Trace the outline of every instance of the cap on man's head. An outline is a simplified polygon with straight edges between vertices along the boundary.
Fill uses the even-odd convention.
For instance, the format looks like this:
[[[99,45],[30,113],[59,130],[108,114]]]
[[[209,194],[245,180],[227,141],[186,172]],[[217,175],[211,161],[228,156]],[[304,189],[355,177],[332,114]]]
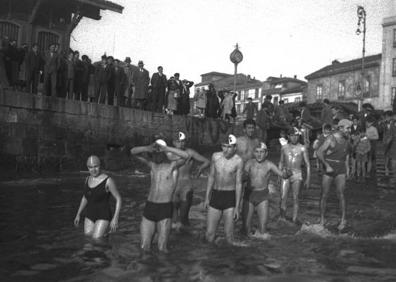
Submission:
[[[256,150],[267,150],[268,149],[265,143],[264,142],[260,142],[258,146],[257,145]]]
[[[342,119],[338,122],[337,127],[350,127],[352,126],[352,122],[350,120],[346,119]]]
[[[301,135],[301,131],[296,127],[293,127],[288,130],[288,135]]]
[[[130,63],[131,62],[131,58],[130,57],[126,57],[125,60],[125,62]]]
[[[175,136],[174,140],[177,141],[182,141],[186,140],[186,135],[182,132],[180,131],[176,133]]]
[[[142,60],[139,60],[138,64],[140,65],[141,63],[143,65],[144,64]]]
[[[233,135],[231,134],[230,133],[224,141],[223,144],[232,145],[236,145],[237,141],[236,137]]]

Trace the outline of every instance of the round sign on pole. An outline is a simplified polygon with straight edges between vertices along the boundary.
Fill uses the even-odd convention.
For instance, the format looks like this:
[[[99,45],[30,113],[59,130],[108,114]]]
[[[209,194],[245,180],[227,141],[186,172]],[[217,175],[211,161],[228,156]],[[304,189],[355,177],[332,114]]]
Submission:
[[[238,48],[238,44],[236,44],[236,48],[234,49],[230,55],[230,59],[232,63],[237,64],[239,64],[243,59],[243,55]]]

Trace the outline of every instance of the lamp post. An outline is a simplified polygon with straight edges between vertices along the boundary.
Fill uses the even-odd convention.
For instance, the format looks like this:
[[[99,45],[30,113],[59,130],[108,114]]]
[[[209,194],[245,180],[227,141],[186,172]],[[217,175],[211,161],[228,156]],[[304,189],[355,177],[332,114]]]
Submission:
[[[364,69],[365,53],[366,21],[366,12],[363,6],[358,6],[357,8],[357,12],[358,20],[356,34],[359,35],[363,32],[363,39],[361,67],[361,75],[360,86],[359,88],[359,84],[357,88],[358,96],[358,111],[361,111],[363,101],[363,97],[365,89],[364,80]],[[360,88],[360,92],[359,89]]]

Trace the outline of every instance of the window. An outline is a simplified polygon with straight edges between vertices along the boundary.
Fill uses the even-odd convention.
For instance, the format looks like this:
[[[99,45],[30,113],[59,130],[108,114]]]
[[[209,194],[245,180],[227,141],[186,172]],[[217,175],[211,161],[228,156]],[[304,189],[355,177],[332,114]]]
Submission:
[[[391,103],[393,106],[394,102],[396,95],[396,87],[392,87],[391,90]]]
[[[47,51],[50,44],[54,44],[59,43],[59,36],[56,34],[51,32],[41,31],[38,34],[38,43],[41,52]]]
[[[0,38],[2,38],[5,36],[6,36],[10,39],[8,40],[16,40],[18,44],[19,30],[19,26],[13,23],[4,21],[0,21]]]
[[[288,98],[284,98],[283,100],[285,104],[288,103]]]
[[[393,29],[393,47],[396,48],[396,29]]]
[[[370,83],[371,81],[370,76],[366,76],[364,80],[363,91],[363,97],[370,97]]]
[[[393,58],[392,67],[392,76],[395,77],[396,77],[396,58]]]
[[[322,100],[323,96],[323,86],[321,85],[317,85],[316,90],[316,99],[318,100]]]
[[[294,101],[295,102],[300,102],[301,101],[301,97],[296,97]]]
[[[341,80],[343,81],[339,81],[338,86],[338,98],[340,99],[344,99],[345,97],[345,80]]]

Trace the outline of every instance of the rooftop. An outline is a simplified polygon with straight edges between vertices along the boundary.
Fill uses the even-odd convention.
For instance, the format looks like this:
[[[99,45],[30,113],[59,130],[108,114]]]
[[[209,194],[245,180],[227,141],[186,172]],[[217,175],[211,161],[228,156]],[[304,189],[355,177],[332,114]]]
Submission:
[[[329,65],[304,77],[308,80],[323,77],[329,76],[341,73],[356,71],[361,69],[362,61],[361,57],[360,59],[356,59],[344,62],[340,62],[336,60],[333,61],[331,65]],[[377,55],[366,56],[364,62],[365,68],[380,66],[382,54],[375,54]]]
[[[238,74],[237,75],[236,82],[237,88],[246,87],[250,86],[248,87],[256,86],[260,87],[262,86],[262,82],[261,81],[254,78],[248,78],[250,77],[244,74],[240,73]],[[213,81],[205,81],[197,84],[194,86],[202,86],[207,85],[210,83],[214,84],[216,88],[233,88],[234,81],[234,77],[233,75],[229,75],[228,77],[223,78]]]

